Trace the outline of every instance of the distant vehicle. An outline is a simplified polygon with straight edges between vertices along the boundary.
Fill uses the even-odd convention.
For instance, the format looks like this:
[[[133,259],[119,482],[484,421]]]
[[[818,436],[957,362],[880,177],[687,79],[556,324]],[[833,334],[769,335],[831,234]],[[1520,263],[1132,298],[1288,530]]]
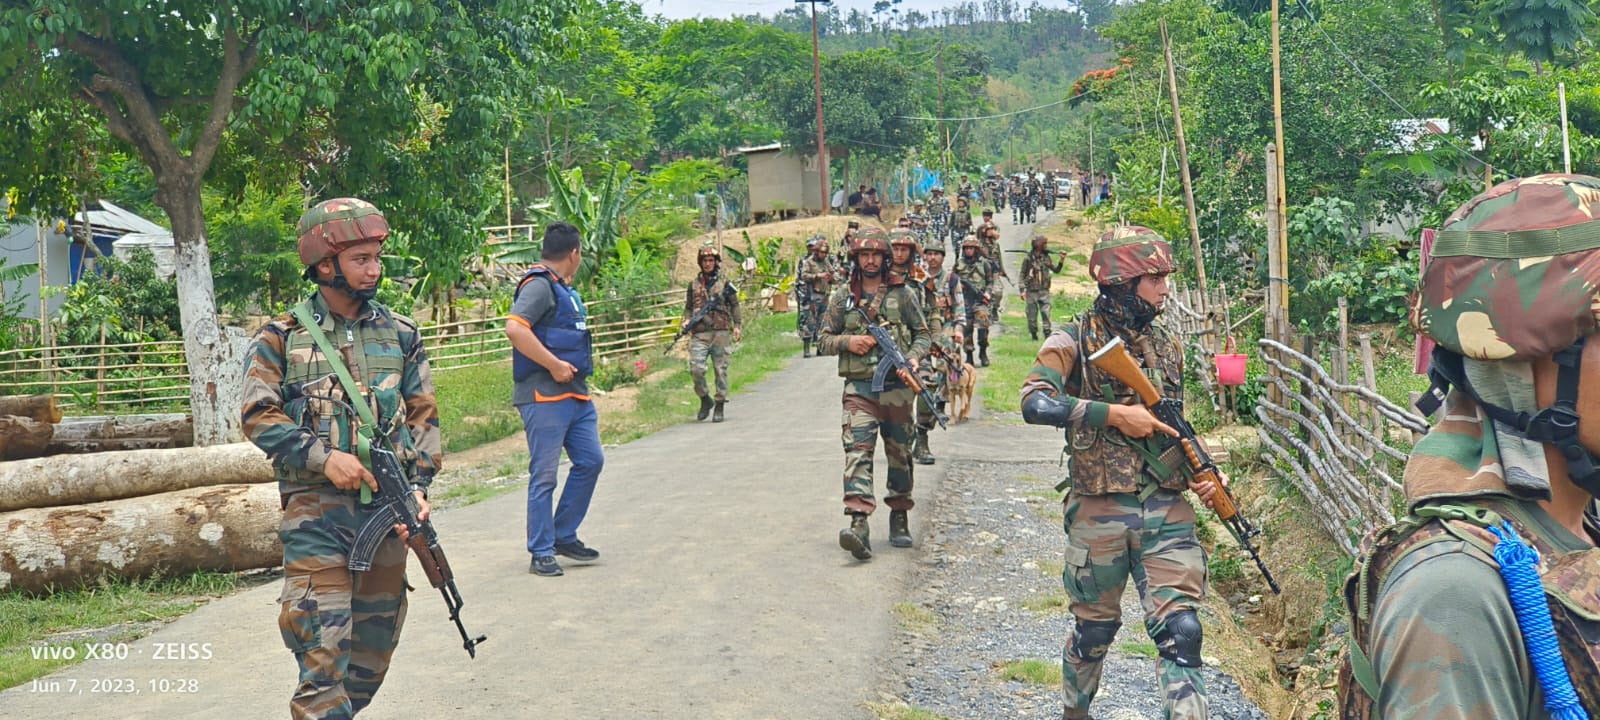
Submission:
[[[1065,177],[1059,176],[1054,179],[1055,185],[1055,191],[1058,196],[1070,196],[1074,188],[1074,183],[1072,179]]]

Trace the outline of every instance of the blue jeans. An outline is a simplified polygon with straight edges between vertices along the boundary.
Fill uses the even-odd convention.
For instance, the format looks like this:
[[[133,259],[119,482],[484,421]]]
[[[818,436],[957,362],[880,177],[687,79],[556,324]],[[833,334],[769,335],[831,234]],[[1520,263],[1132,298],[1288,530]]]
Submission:
[[[604,459],[598,431],[597,412],[591,402],[569,398],[557,401],[528,403],[518,406],[524,425],[530,458],[527,509],[527,550],[535,556],[554,555],[554,544],[576,542],[578,526],[585,518]],[[564,447],[571,462],[566,484],[558,502],[552,508],[561,451]]]

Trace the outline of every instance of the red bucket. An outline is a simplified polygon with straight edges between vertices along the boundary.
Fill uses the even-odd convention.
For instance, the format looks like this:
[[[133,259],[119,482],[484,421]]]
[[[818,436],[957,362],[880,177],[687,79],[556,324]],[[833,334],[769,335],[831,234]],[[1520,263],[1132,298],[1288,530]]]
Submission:
[[[1247,360],[1247,355],[1233,352],[1236,348],[1234,339],[1230,337],[1225,344],[1225,352],[1215,355],[1216,372],[1219,384],[1225,386],[1241,386],[1245,380]]]

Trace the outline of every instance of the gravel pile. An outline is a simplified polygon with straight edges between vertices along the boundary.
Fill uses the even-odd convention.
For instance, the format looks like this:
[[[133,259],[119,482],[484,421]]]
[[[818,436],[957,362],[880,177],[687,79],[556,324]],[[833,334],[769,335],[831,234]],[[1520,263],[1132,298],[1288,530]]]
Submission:
[[[1060,652],[1071,622],[1059,576],[1063,547],[1060,496],[1051,489],[1061,471],[1052,463],[955,461],[950,466],[937,502],[921,504],[913,522],[922,522],[923,558],[907,602],[897,607],[900,643],[891,661],[882,699],[963,720],[1060,718],[1062,706],[1059,687]],[[1131,584],[1123,603],[1123,626],[1110,653],[1093,713],[1102,720],[1138,720],[1162,717],[1152,645],[1145,634],[1138,601]],[[1235,720],[1266,718],[1227,676],[1210,667],[1205,669],[1212,718]],[[1009,664],[1032,660],[1035,669],[1055,674],[1055,684],[1043,685],[1004,677]]]

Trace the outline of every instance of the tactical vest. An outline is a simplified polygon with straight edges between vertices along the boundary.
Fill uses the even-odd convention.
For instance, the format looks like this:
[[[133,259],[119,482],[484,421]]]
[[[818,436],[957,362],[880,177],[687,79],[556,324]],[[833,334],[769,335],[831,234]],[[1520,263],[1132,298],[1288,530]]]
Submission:
[[[709,287],[703,282],[702,276],[698,275],[689,283],[689,314],[696,312],[713,298],[723,296],[729,287],[728,281],[718,272]],[[688,329],[692,332],[706,332],[731,330],[733,325],[729,298],[724,298],[693,327]]]
[[[349,346],[356,366],[348,368],[367,397],[354,401],[367,403],[378,423],[387,428],[397,454],[409,472],[413,470],[416,456],[404,420],[407,407],[398,387],[404,374],[405,354],[393,314],[377,302],[368,302],[369,314],[358,320],[343,319],[319,303],[313,303],[313,316],[334,348]],[[330,361],[317,346],[307,329],[293,321],[285,339],[282,387],[285,414],[298,425],[311,430],[331,448],[353,454],[357,452],[356,434],[362,423]],[[305,486],[327,484],[331,481],[322,473],[275,463],[275,476],[284,494]]]
[[[1437,542],[1463,541],[1480,552],[1493,565],[1493,550],[1499,539],[1485,528],[1502,520],[1510,521],[1522,538],[1539,550],[1541,579],[1564,663],[1582,704],[1591,717],[1600,712],[1600,575],[1595,558],[1600,548],[1562,553],[1533,531],[1511,501],[1479,500],[1423,505],[1401,521],[1376,531],[1363,542],[1365,559],[1344,582],[1342,597],[1351,621],[1351,652],[1346,654],[1338,675],[1341,716],[1344,720],[1371,720],[1376,718],[1376,699],[1362,687],[1361,674],[1377,689],[1370,662],[1372,617],[1377,597],[1392,570],[1407,554]],[[1485,592],[1505,592],[1504,584],[1493,588],[1481,588]],[[1512,642],[1523,648],[1520,636]]]
[[[518,284],[513,301],[525,285],[537,277],[542,278],[550,283],[555,299],[555,316],[551,321],[532,328],[536,338],[557,358],[570,364],[577,370],[573,382],[580,382],[589,376],[593,371],[591,334],[587,326],[586,311],[578,294],[544,265],[533,265]],[[513,363],[513,379],[520,382],[532,375],[539,365],[513,347],[511,351]]]
[[[954,294],[960,291],[960,282],[950,271],[941,269],[938,275],[930,276],[927,280],[933,299],[933,312],[930,321],[930,329],[938,327],[946,327],[954,324],[957,320],[955,312]]]
[[[1142,439],[1130,438],[1112,427],[1096,428],[1077,422],[1068,430],[1070,475],[1074,492],[1085,495],[1152,492],[1155,487],[1180,491],[1188,487],[1181,447],[1168,436],[1157,433]],[[1130,388],[1088,363],[1086,359],[1116,336],[1099,316],[1091,312],[1081,316],[1077,323],[1064,328],[1078,343],[1076,366],[1064,377],[1067,393],[1075,397],[1121,404],[1140,404],[1136,393]],[[1151,325],[1147,333],[1127,343],[1128,350],[1166,399],[1183,400],[1182,351],[1177,342],[1158,325]]]
[[[964,257],[958,261],[954,272],[967,282],[963,289],[966,294],[965,298],[969,307],[974,305],[983,304],[982,294],[990,292],[990,281],[992,274],[990,262],[986,259],[981,257],[970,263]]]
[[[1050,290],[1053,274],[1049,255],[1030,251],[1027,257],[1026,268],[1023,273],[1023,285],[1026,290],[1036,292]]]
[[[906,286],[882,283],[876,296],[853,300],[850,286],[846,285],[835,291],[839,301],[846,304],[840,336],[861,335],[867,334],[861,314],[854,309],[854,303],[860,303],[863,309],[880,324],[887,324],[892,337],[903,352],[910,354],[913,340],[912,332],[902,321],[902,308],[909,304],[915,312],[920,312],[914,290]],[[838,376],[849,380],[871,380],[882,355],[881,347],[875,347],[864,356],[845,351],[839,352]],[[891,373],[890,384],[899,382]]]

